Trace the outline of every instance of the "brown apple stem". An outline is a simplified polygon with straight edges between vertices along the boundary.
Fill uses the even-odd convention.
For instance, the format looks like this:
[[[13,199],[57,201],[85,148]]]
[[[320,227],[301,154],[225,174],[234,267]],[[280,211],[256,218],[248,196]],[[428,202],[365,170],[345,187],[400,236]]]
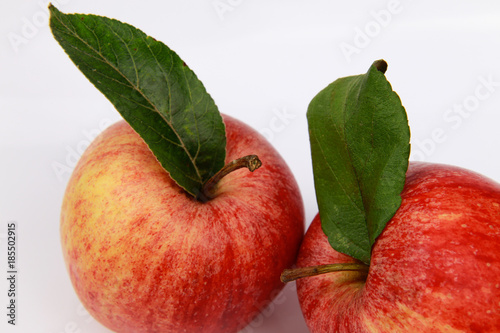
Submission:
[[[262,162],[260,160],[257,155],[248,155],[232,161],[227,164],[218,172],[213,176],[204,184],[202,189],[200,193],[197,198],[199,201],[205,202],[215,197],[216,186],[221,179],[230,173],[241,168],[248,168],[248,170],[252,172],[262,166]]]
[[[315,276],[332,272],[347,271],[353,271],[368,272],[369,266],[363,263],[339,263],[337,264],[328,264],[309,267],[298,268],[292,269],[285,269],[281,275],[281,282],[286,283],[299,279],[307,277]]]

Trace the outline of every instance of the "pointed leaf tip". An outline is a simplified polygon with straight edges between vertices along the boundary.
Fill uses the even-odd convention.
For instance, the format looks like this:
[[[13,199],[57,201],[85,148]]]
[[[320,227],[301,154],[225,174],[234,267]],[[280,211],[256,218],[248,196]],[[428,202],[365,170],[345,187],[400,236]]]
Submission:
[[[381,59],[374,62],[373,65],[378,71],[384,74],[385,74],[386,70],[387,72],[388,65],[386,61],[382,59]]]

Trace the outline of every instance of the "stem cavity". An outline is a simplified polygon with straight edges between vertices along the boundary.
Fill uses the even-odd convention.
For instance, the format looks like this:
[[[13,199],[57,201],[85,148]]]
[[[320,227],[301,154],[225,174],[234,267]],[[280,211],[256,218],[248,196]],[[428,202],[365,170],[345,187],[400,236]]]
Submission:
[[[218,182],[224,177],[230,173],[241,168],[247,168],[251,173],[263,165],[260,160],[257,155],[248,155],[237,159],[227,164],[218,172],[207,181],[203,186],[201,191],[198,195],[197,198],[199,201],[206,202],[214,198]]]
[[[299,268],[291,269],[285,269],[281,275],[281,282],[286,283],[299,279],[307,277],[315,276],[332,272],[349,271],[356,271],[368,273],[369,266],[363,263],[340,263],[336,264],[331,264],[321,265],[310,267]]]

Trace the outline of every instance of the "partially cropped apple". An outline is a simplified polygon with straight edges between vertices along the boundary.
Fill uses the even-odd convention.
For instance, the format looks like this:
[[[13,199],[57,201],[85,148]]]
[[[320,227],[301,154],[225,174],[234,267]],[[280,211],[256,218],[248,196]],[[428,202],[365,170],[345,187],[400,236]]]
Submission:
[[[123,120],[103,132],[85,152],[75,169],[66,190],[61,215],[61,232],[63,255],[74,287],[82,303],[99,322],[116,332],[236,332],[247,324],[281,290],[280,272],[294,263],[304,231],[304,211],[299,189],[290,170],[277,152],[261,135],[241,122],[223,115],[226,128],[228,162],[249,154],[257,154],[264,165],[252,173],[245,169],[228,173],[214,188],[214,197],[206,202],[195,199],[175,183],[161,166],[140,136]]]
[[[328,271],[328,264],[353,263],[354,271],[332,272],[300,279],[297,283],[299,301],[309,329],[312,333],[346,332],[500,332],[500,184],[476,173],[456,167],[436,164],[411,162],[402,194],[402,204],[374,244],[369,269],[362,269],[363,265],[349,257],[332,249],[322,229],[320,220],[317,215],[307,232],[300,250],[297,267]]]

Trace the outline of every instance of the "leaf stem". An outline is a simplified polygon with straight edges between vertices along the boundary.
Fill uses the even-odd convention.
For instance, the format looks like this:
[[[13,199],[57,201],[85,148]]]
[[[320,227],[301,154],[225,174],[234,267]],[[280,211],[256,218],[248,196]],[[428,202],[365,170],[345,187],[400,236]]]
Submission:
[[[363,263],[338,263],[336,264],[328,264],[309,267],[298,268],[290,269],[285,269],[281,275],[281,282],[286,283],[299,279],[307,277],[315,276],[332,272],[349,271],[356,271],[368,273],[369,266]]]
[[[232,161],[227,164],[219,171],[207,181],[206,181],[197,197],[198,201],[206,202],[215,197],[216,186],[221,179],[230,173],[241,168],[248,168],[248,170],[252,172],[262,166],[262,162],[260,160],[257,155],[248,155]]]

